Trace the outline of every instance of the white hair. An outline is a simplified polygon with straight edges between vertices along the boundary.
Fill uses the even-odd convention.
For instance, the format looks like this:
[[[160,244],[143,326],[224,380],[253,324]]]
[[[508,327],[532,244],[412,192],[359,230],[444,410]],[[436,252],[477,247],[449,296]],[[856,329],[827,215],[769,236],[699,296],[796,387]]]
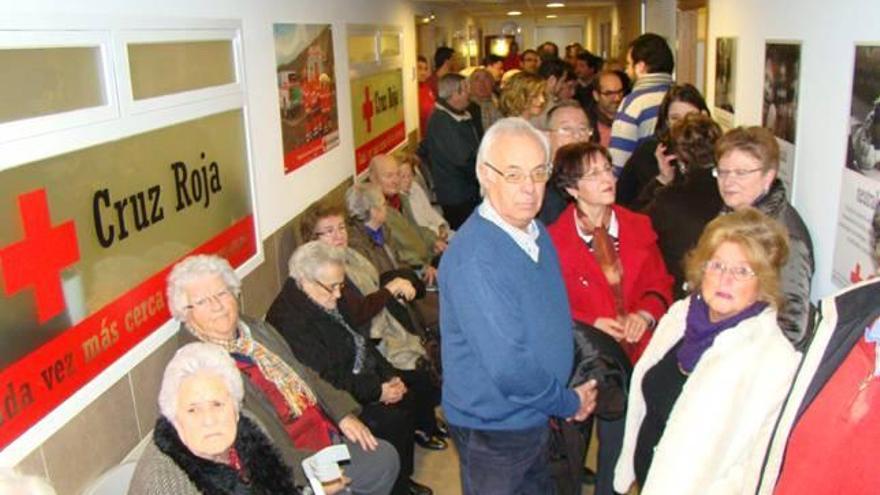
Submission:
[[[455,93],[460,91],[467,78],[462,75],[454,73],[448,73],[441,77],[438,82],[438,98],[445,100],[449,98]]]
[[[185,286],[195,280],[205,276],[214,275],[219,275],[232,293],[238,297],[241,287],[241,281],[226,259],[213,255],[194,255],[186,258],[174,266],[167,279],[167,296],[172,316],[179,321],[185,321],[186,306],[190,304],[187,297]]]
[[[331,246],[321,241],[311,241],[302,245],[294,252],[289,261],[289,276],[301,284],[304,281],[315,281],[320,270],[325,266],[329,264],[336,264],[344,267],[345,257],[345,252],[342,248]]]
[[[21,474],[12,469],[2,468],[0,471],[0,494],[21,495],[55,495],[56,493],[50,484],[40,477]]]
[[[533,139],[536,143],[540,145],[545,157],[545,163],[549,163],[551,158],[549,141],[545,134],[540,131],[533,126],[526,120],[520,117],[508,117],[496,121],[485,133],[478,150],[476,160],[476,173],[482,189],[482,180],[481,167],[486,161],[489,155],[494,149],[496,145],[496,141],[503,136],[517,135]]]
[[[346,192],[345,197],[346,208],[348,212],[349,216],[362,223],[367,222],[370,218],[371,214],[370,212],[371,208],[376,207],[382,202],[383,194],[376,184],[368,183],[356,183],[349,188]]]
[[[234,409],[239,412],[244,395],[244,387],[241,375],[234,360],[225,349],[215,344],[200,342],[194,342],[180,348],[166,366],[163,377],[158,398],[159,408],[162,415],[176,425],[176,414],[180,387],[185,380],[195,375],[204,373],[214,375],[221,379],[234,401]]]

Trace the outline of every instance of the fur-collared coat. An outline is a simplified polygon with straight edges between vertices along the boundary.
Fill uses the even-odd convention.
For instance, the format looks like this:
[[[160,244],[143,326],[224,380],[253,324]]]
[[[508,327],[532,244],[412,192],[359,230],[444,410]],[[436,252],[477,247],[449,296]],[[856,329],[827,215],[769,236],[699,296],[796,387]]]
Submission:
[[[160,415],[153,433],[153,438],[139,460],[129,489],[129,495],[278,495],[302,493],[294,486],[291,468],[283,462],[278,451],[254,422],[243,415],[239,418],[237,435],[234,444],[247,476],[247,482],[230,466],[201,458],[193,454],[183,443],[173,425]]]

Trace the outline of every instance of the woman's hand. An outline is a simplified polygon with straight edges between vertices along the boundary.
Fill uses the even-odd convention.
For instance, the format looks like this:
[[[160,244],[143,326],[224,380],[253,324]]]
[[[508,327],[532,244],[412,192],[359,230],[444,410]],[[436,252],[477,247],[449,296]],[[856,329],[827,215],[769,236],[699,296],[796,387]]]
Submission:
[[[414,299],[416,295],[416,290],[410,281],[404,278],[397,277],[386,283],[384,287],[396,298],[402,298],[409,302]]]
[[[326,485],[322,483],[322,489],[326,495],[334,495],[341,492],[344,489],[351,483],[351,479],[343,475],[342,477],[337,480],[327,484]]]
[[[443,252],[444,252],[447,247],[447,242],[443,239],[438,238],[435,242],[433,246],[434,255],[435,254],[439,254]]]
[[[387,405],[397,403],[402,399],[407,390],[405,384],[401,381],[399,377],[395,377],[390,380],[382,384],[382,392],[379,401]]]
[[[625,337],[624,328],[618,320],[609,318],[597,318],[592,325],[607,334],[619,342]]]
[[[374,451],[379,444],[368,427],[356,417],[350,414],[341,419],[338,424],[340,430],[350,442],[354,442],[361,446],[365,451]]]
[[[624,338],[627,342],[634,343],[639,341],[649,326],[649,322],[645,317],[638,313],[631,313],[621,317],[620,323],[622,324]]]
[[[675,177],[675,166],[672,162],[677,159],[676,155],[666,153],[667,149],[666,145],[662,143],[659,143],[655,151],[655,157],[657,160],[659,172],[656,178],[662,185],[668,185]]]

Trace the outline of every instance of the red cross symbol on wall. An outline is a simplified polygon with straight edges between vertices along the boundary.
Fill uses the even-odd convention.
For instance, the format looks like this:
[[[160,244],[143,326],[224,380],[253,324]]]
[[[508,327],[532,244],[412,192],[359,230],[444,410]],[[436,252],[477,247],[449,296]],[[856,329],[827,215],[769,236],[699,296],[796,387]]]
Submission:
[[[370,89],[368,85],[364,90],[365,94],[364,102],[362,105],[362,116],[366,122],[366,129],[367,133],[372,133],[372,118],[374,115],[374,106],[371,100],[370,96]]]
[[[21,220],[24,231],[24,239],[0,249],[0,260],[6,295],[10,296],[30,286],[34,288],[39,323],[43,323],[59,314],[65,306],[60,277],[60,272],[66,267],[79,260],[79,254],[74,222],[68,221],[52,228],[45,188],[19,195],[18,200]]]

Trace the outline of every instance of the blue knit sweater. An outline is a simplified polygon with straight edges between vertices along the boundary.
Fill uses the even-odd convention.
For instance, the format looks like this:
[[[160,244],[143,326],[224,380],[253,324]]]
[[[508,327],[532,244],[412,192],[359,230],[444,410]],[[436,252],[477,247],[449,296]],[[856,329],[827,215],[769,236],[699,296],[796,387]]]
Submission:
[[[556,253],[545,228],[541,225],[538,240],[540,255],[537,263],[533,262],[508,234],[475,212],[459,229],[443,256],[439,271],[443,374],[443,407],[448,421],[455,426],[487,430],[513,430],[530,428],[545,424],[549,416],[568,417],[575,413],[580,404],[576,394],[566,386],[573,364],[573,335],[569,307]]]

